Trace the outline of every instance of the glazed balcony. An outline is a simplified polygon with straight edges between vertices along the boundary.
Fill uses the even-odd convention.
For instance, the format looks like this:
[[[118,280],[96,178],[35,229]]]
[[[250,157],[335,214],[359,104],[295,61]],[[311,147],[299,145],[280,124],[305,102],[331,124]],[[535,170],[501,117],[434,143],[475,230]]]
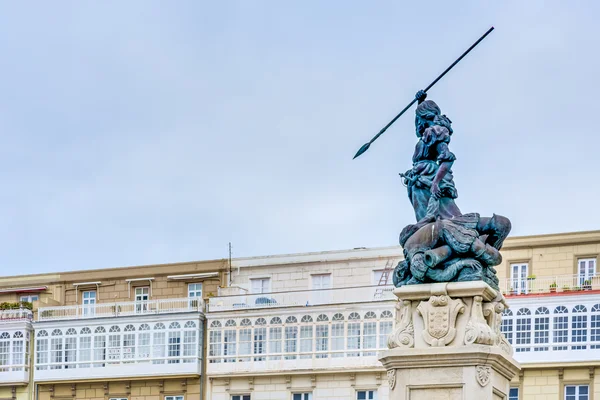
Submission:
[[[16,309],[0,310],[0,323],[14,321],[32,321],[33,317],[33,313],[30,309],[21,308],[20,309]]]
[[[526,279],[513,279],[509,278],[501,279],[499,285],[501,290],[506,296],[539,294],[560,293],[585,292],[600,290],[600,276],[587,277],[578,275],[560,275]]]
[[[204,302],[199,299],[181,298],[179,299],[165,299],[127,302],[101,303],[90,305],[81,305],[44,307],[38,308],[38,321],[78,320],[83,319],[114,317],[128,317],[135,316],[167,314],[189,312],[204,312]]]
[[[567,363],[590,362],[600,359],[600,295],[596,292],[584,295],[556,296],[543,296],[539,297],[517,296],[507,298],[507,303],[511,307],[503,312],[501,329],[508,341],[513,345],[515,359],[523,365],[541,363]]]
[[[158,315],[146,314],[113,318],[37,322],[35,334],[35,359],[34,378],[36,382],[73,381],[95,379],[108,379],[180,376],[198,377],[202,371],[203,315],[198,313],[170,314]]]
[[[394,287],[391,285],[386,286],[368,286],[313,290],[308,290],[284,292],[277,292],[257,294],[246,294],[238,295],[213,297],[209,299],[208,308],[208,312],[235,311],[251,309],[264,309],[286,307],[302,307],[328,305],[377,302],[395,300],[396,298],[393,294]]]
[[[277,373],[304,370],[319,371],[382,369],[377,356],[378,352],[387,348],[387,339],[394,326],[394,305],[391,301],[367,304],[354,304],[303,308],[269,309],[262,313],[235,313],[211,314],[216,317],[208,320],[208,355],[207,374],[211,376],[227,376],[232,374],[249,375],[260,373]]]
[[[0,386],[13,385],[26,385],[29,381],[29,341],[31,329],[31,314],[26,312],[18,313],[20,310],[10,310],[12,313],[2,313],[4,317],[0,322]]]

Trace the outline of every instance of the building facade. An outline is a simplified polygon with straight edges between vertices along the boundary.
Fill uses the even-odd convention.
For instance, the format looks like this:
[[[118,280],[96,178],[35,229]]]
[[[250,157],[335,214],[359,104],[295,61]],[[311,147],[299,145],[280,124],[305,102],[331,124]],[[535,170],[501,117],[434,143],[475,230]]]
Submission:
[[[388,383],[377,353],[387,347],[387,336],[395,325],[395,304],[389,272],[403,256],[400,247],[391,247],[249,258],[195,262],[0,278],[0,399],[38,400],[90,399],[167,400],[249,400],[388,399]],[[513,381],[509,400],[581,400],[600,399],[600,385],[595,374],[600,365],[600,280],[595,267],[600,249],[600,231],[508,238],[503,249],[503,263],[497,267],[500,286],[511,308],[505,312],[502,329],[523,368]]]

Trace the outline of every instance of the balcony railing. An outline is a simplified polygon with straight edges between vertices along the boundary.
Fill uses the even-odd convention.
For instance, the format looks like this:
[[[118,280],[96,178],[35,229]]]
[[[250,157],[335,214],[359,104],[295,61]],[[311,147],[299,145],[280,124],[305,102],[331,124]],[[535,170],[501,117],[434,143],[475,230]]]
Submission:
[[[334,304],[344,304],[393,300],[395,297],[392,292],[394,287],[390,285],[388,286],[369,286],[314,290],[309,290],[285,292],[279,292],[215,297],[209,298],[208,311],[211,312],[238,310],[256,308],[266,308],[312,306]]]
[[[184,312],[203,312],[204,308],[204,303],[201,299],[182,298],[178,299],[166,299],[129,302],[104,303],[89,305],[57,306],[58,307],[43,307],[38,310],[38,321],[60,320],[83,319],[106,317],[133,316],[137,315],[160,314],[164,314]]]
[[[26,320],[31,321],[33,317],[32,311],[28,309],[10,309],[8,310],[0,310],[0,322],[5,321]]]
[[[500,281],[500,289],[506,295],[518,295],[527,294],[572,292],[581,291],[600,290],[600,276],[587,277],[579,275],[560,275],[555,276],[525,279],[516,279],[506,278]]]

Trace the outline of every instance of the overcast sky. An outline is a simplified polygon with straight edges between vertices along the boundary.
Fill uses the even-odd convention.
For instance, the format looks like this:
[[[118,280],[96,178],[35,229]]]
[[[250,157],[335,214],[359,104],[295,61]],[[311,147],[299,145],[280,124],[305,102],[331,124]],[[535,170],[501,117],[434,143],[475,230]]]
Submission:
[[[234,257],[395,245],[401,229],[415,218],[398,173],[409,169],[415,143],[413,110],[402,118],[359,159],[352,161],[353,154],[491,25],[497,29],[429,93],[453,122],[452,150],[457,157],[454,169],[461,211],[504,214],[513,221],[513,236],[599,229],[597,161],[600,144],[597,122],[600,61],[597,51],[600,42],[599,1],[297,1],[143,1],[101,1],[3,2],[0,11],[0,171],[3,187],[0,203],[1,274],[6,275],[223,258],[231,240]]]

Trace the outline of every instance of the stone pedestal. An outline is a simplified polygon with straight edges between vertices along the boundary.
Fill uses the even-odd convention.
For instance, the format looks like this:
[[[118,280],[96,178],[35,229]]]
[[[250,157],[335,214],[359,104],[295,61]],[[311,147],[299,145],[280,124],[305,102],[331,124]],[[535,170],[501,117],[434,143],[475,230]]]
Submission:
[[[501,314],[506,305],[502,296],[484,282],[456,282],[405,286],[395,289],[394,293],[399,299],[396,309],[396,326],[388,341],[389,350],[382,353],[380,360],[386,368],[390,389],[390,400],[499,400],[508,398],[510,381],[521,368],[512,357],[512,347],[500,332]]]

